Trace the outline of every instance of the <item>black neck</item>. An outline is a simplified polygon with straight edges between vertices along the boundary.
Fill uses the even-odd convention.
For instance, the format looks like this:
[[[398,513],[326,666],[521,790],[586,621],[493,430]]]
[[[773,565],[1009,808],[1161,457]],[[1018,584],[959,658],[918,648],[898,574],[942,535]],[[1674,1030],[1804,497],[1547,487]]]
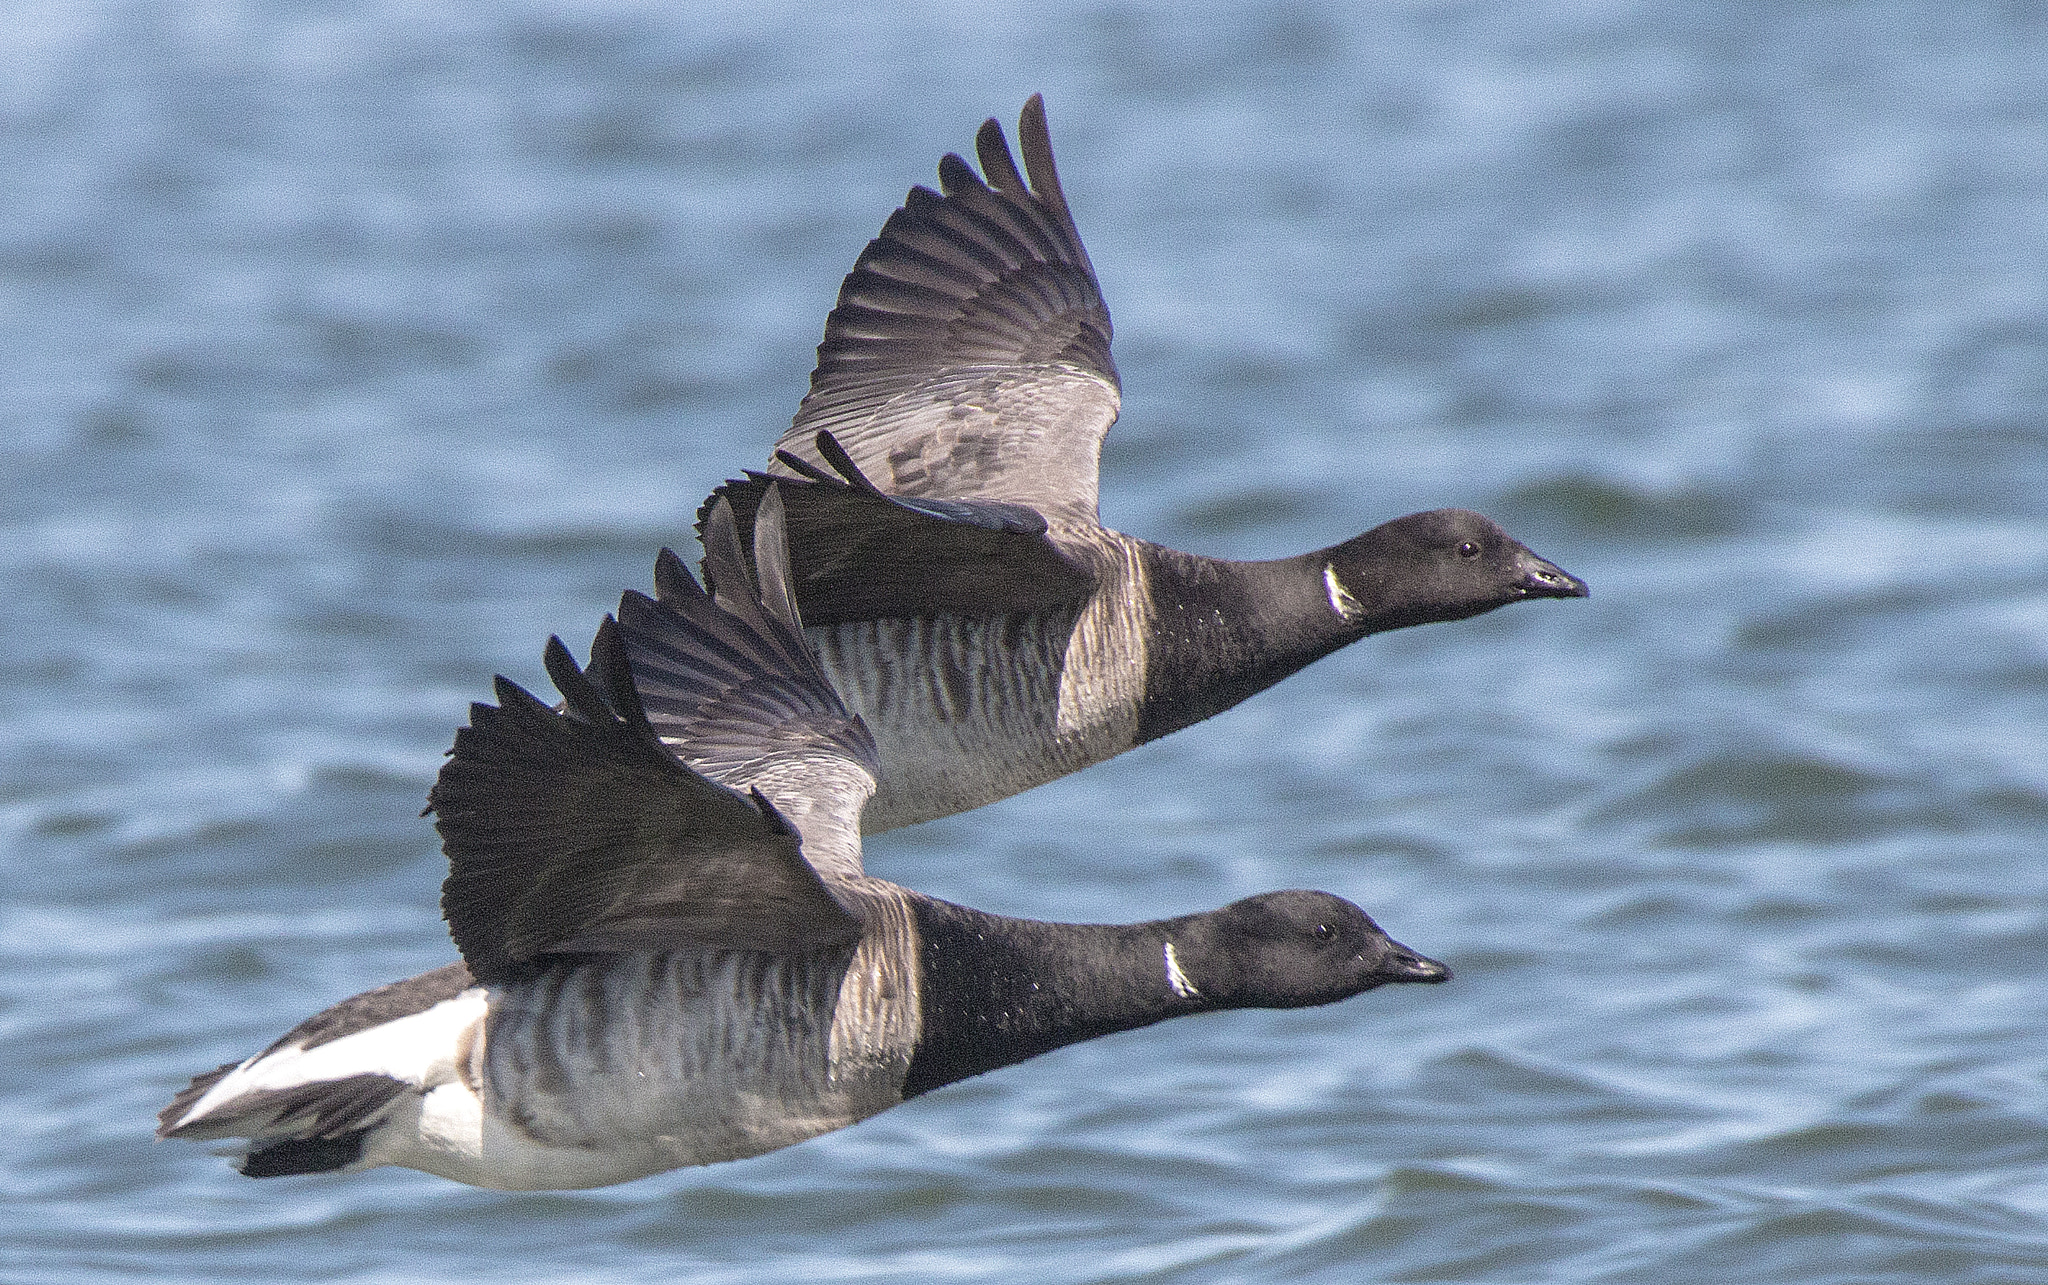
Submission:
[[[1177,991],[1167,969],[1166,945],[1180,919],[1128,925],[1054,924],[995,915],[920,896],[912,901],[921,939],[920,1005],[922,1028],[902,1092],[906,1098],[1080,1041],[1215,1007],[1187,986]]]
[[[1270,562],[1231,562],[1146,545],[1141,556],[1146,558],[1154,615],[1138,741],[1149,741],[1223,711],[1363,635],[1404,622],[1379,623],[1369,612],[1353,618],[1341,617],[1332,606],[1323,576],[1328,550]]]

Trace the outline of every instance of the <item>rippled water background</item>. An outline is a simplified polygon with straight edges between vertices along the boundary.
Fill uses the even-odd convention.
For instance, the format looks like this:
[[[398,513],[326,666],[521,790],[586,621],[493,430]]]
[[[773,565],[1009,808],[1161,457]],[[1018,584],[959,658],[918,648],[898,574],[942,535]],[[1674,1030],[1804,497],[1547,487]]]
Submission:
[[[2029,6],[1051,4],[691,15],[681,6],[48,5],[15,13],[0,41],[0,853],[0,1279],[75,1280],[2001,1281],[2048,1280],[2048,155],[2048,32]],[[1042,88],[1071,197],[1115,314],[1128,411],[1104,458],[1105,518],[1125,530],[1217,555],[1277,556],[1439,503],[1482,508],[1595,586],[1595,597],[1369,640],[1214,722],[1027,797],[873,842],[869,868],[945,897],[1039,918],[1148,918],[1288,885],[1347,893],[1459,976],[1312,1011],[1209,1016],[1064,1051],[772,1156],[586,1194],[500,1195],[405,1172],[252,1183],[198,1147],[150,1143],[151,1115],[189,1073],[253,1050],[311,1009],[450,957],[434,906],[442,862],[418,807],[455,727],[496,670],[540,686],[542,640],[587,636],[719,478],[759,462],[795,404],[839,277],[907,185]]]

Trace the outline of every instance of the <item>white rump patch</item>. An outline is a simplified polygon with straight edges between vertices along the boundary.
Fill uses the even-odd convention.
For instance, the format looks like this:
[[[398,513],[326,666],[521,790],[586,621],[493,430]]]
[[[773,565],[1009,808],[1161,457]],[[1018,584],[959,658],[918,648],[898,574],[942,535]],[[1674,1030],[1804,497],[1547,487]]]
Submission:
[[[1364,613],[1364,606],[1342,584],[1336,574],[1333,563],[1326,563],[1323,577],[1329,602],[1334,612],[1346,620],[1354,619]]]
[[[1178,963],[1173,943],[1169,941],[1164,944],[1164,959],[1166,980],[1170,988],[1178,995],[1184,998],[1194,998],[1200,996],[1200,991],[1185,974]]]
[[[245,1094],[285,1089],[362,1074],[377,1074],[421,1088],[457,1080],[456,1061],[464,1032],[484,1019],[488,1011],[488,991],[478,985],[426,1009],[306,1049],[296,1044],[250,1059],[213,1086],[177,1121],[176,1128],[199,1122],[217,1110],[232,1117],[236,1099]]]

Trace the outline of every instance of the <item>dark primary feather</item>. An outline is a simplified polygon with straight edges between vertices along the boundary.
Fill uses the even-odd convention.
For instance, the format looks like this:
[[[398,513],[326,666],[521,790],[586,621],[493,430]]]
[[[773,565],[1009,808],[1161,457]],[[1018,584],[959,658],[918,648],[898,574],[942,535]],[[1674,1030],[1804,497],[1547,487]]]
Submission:
[[[810,389],[778,446],[801,459],[815,459],[817,433],[829,430],[862,470],[893,495],[1011,500],[1066,519],[1093,520],[1096,511],[1097,454],[1120,403],[1109,315],[1057,178],[1040,98],[1032,97],[1018,122],[1025,163],[1020,173],[999,125],[990,119],[976,137],[986,182],[956,155],[939,165],[942,194],[917,186],[855,261],[827,323]]]

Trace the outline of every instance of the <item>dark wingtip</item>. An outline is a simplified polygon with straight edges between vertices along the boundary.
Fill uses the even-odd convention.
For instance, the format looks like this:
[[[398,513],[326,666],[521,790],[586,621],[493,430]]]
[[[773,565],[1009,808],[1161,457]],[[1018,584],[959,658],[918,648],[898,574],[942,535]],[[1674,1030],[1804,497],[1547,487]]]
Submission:
[[[1026,185],[1010,152],[1008,142],[998,121],[991,117],[983,123],[976,135],[976,153],[987,183],[992,189],[1019,196],[1026,195]]]
[[[941,159],[938,169],[942,193],[950,197],[966,191],[986,190],[986,185],[981,178],[967,162],[955,153],[948,153]]]
[[[1057,176],[1051,163],[1051,149],[1048,122],[1042,93],[1034,93],[1026,101],[1019,115],[1018,132],[1020,144],[1027,156],[1027,168],[1032,171],[1031,178],[1043,194],[1058,192]],[[1041,164],[1029,164],[1035,157]]]
[[[671,548],[663,547],[658,554],[654,572],[654,583],[657,598],[664,601],[689,602],[704,597],[703,591],[682,560]]]

